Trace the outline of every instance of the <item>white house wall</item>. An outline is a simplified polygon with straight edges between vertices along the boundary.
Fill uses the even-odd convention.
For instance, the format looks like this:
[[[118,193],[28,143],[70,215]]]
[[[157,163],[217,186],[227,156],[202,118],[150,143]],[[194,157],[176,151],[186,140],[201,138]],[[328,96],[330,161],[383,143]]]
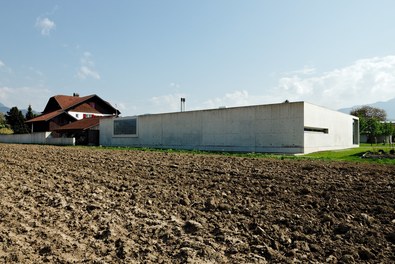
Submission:
[[[94,116],[98,117],[99,116],[112,116],[112,114],[106,114],[96,113],[80,112],[70,111],[67,113],[76,119],[79,120],[84,119],[84,115],[89,116],[88,118]]]
[[[327,133],[317,132],[305,131],[304,136],[304,153],[308,153],[325,150],[333,150],[349,148],[358,147],[358,144],[353,144],[353,121],[359,119],[353,116],[321,107],[312,104],[306,103],[304,105],[304,126],[308,128],[319,128],[328,129]]]
[[[173,113],[137,116],[137,136],[113,136],[113,119],[102,119],[100,125],[100,144],[104,146],[127,146],[184,149],[224,151],[259,152],[299,153],[303,152],[303,102],[291,103],[253,106],[219,109]]]
[[[75,145],[75,138],[60,138],[52,137],[52,132],[35,132],[37,133],[22,134],[0,135],[0,142],[3,143],[27,144],[39,144],[60,145]]]

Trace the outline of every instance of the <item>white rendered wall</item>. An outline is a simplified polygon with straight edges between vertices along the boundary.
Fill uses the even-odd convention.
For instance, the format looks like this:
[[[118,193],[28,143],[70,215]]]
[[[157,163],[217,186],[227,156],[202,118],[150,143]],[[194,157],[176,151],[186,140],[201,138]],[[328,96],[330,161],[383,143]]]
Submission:
[[[75,138],[54,138],[51,136],[51,132],[36,132],[38,133],[24,134],[0,135],[0,142],[3,143],[27,144],[39,144],[60,145],[75,145]]]
[[[357,144],[353,144],[353,121],[358,118],[353,116],[321,107],[308,103],[304,103],[304,126],[307,127],[324,128],[328,129],[328,133],[312,132],[304,131],[304,153],[309,153],[318,151],[343,149],[356,147],[360,146]]]
[[[138,136],[113,136],[113,119],[100,119],[100,144],[104,146],[127,146],[184,149],[224,151],[259,152],[298,153],[303,152],[303,142],[304,138],[303,127],[303,102],[289,103],[218,109],[208,110],[138,116],[137,126]]]
[[[95,113],[79,112],[69,111],[68,114],[75,118],[75,119],[80,120],[84,118],[84,115],[89,115],[90,117],[95,116],[112,116],[112,114],[107,114]]]

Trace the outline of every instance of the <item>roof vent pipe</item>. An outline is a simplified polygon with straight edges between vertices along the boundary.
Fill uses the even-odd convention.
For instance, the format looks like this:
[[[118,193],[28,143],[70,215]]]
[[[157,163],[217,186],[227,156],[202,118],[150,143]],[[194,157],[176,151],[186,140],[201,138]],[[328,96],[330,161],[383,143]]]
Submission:
[[[185,110],[185,98],[181,98],[181,112],[184,112]]]
[[[79,94],[77,93],[73,93],[74,98],[75,97],[79,97]]]

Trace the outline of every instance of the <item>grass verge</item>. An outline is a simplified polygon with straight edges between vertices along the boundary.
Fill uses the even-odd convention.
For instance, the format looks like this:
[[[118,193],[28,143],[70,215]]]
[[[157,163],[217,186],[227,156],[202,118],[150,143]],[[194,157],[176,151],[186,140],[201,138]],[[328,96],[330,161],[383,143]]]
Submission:
[[[286,159],[316,160],[337,161],[360,162],[368,163],[387,164],[395,165],[395,158],[386,158],[385,155],[378,155],[378,158],[362,158],[363,154],[368,152],[375,153],[382,151],[389,154],[391,150],[395,149],[395,146],[385,145],[379,145],[361,144],[360,147],[356,148],[341,150],[327,151],[317,152],[309,154],[296,156],[292,155],[273,154],[263,153],[237,153],[219,152],[215,152],[192,150],[159,149],[145,148],[119,147],[98,147],[104,149],[139,151],[156,151],[170,153],[184,153],[200,155],[218,155],[233,156],[253,158],[263,158]]]
[[[379,145],[361,144],[360,147],[356,148],[342,150],[317,152],[301,156],[301,158],[305,158],[325,160],[343,161],[362,162],[384,164],[390,164],[395,165],[395,158],[388,158],[384,155],[377,155],[377,158],[362,158],[363,154],[368,153],[366,152],[377,153],[382,152],[386,153],[390,153],[390,151],[394,149],[394,146],[386,145]]]

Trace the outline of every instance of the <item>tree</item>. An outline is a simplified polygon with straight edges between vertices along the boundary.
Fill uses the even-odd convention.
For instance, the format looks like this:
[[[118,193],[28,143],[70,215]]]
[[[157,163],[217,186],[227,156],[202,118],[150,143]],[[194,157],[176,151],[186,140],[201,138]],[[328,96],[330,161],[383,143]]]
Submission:
[[[37,116],[33,113],[31,105],[29,104],[25,117],[26,121],[34,118],[35,117]],[[27,129],[30,131],[32,130],[32,125],[31,123],[28,125],[26,125]]]
[[[26,115],[25,114],[25,119],[28,120],[33,119],[35,116],[35,114],[33,113],[31,105],[29,104]]]
[[[356,107],[351,110],[350,114],[359,117],[360,129],[360,134],[365,134],[368,138],[368,142],[372,143],[376,143],[377,139],[377,136],[382,135],[384,128],[382,122],[386,120],[387,115],[385,110],[378,108],[370,106],[365,105],[365,106]]]
[[[394,134],[395,130],[393,124],[390,122],[385,122],[381,123],[381,133],[383,136],[390,137],[390,143],[392,143],[392,137]]]
[[[380,121],[374,118],[368,118],[365,123],[365,127],[361,128],[361,131],[368,135],[368,142],[373,143],[377,143],[377,136],[380,136],[382,132],[381,127],[381,125]]]
[[[0,128],[2,128],[6,127],[6,121],[5,117],[3,113],[0,113]]]
[[[385,110],[378,108],[370,106],[364,105],[365,106],[356,107],[351,110],[350,114],[358,117],[361,118],[361,117],[365,119],[376,119],[379,121],[385,121],[387,117],[387,114]]]
[[[16,107],[12,107],[9,112],[7,112],[6,116],[6,120],[15,134],[19,134],[28,133],[28,130],[25,124],[25,119],[21,111]]]
[[[14,133],[12,129],[10,129],[8,123],[7,125],[6,120],[4,114],[0,112],[0,135],[8,134],[12,134]]]

